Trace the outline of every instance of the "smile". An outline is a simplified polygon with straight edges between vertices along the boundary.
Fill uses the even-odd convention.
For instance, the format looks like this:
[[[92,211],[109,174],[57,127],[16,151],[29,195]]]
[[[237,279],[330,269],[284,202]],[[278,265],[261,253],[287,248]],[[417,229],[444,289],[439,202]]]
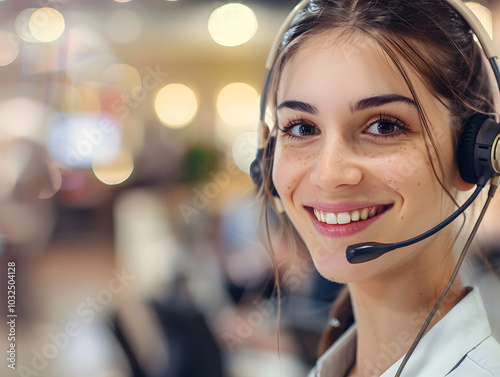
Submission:
[[[314,208],[314,214],[319,222],[325,223],[331,225],[341,225],[348,224],[354,222],[363,221],[372,218],[378,214],[377,207],[369,207],[367,208],[358,209],[351,211],[346,211],[337,213],[329,212],[322,211]]]
[[[319,233],[330,238],[340,238],[352,236],[360,232],[369,227],[376,222],[389,210],[393,207],[393,203],[382,205],[375,205],[369,204],[361,205],[357,208],[353,205],[346,204],[336,205],[321,204],[324,208],[320,210],[315,206],[305,207],[310,214],[313,220],[313,225]],[[329,211],[325,210],[329,207],[333,207]],[[353,209],[346,208],[348,206]]]

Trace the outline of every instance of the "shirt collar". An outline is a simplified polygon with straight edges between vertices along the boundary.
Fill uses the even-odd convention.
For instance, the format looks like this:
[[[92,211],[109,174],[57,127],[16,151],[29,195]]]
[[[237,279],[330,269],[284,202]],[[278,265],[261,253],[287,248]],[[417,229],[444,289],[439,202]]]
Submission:
[[[486,313],[478,288],[474,288],[436,324],[430,329],[420,342],[404,368],[405,374],[417,377],[436,376],[443,376],[449,373],[461,360],[466,354],[484,340],[491,335],[491,330]],[[395,375],[402,361],[401,358],[380,377],[391,377]]]
[[[418,377],[443,376],[452,370],[469,351],[491,335],[491,331],[486,312],[477,288],[474,288],[435,325],[427,333],[420,342],[404,368],[404,374]],[[356,347],[356,325],[353,325],[319,358],[314,368],[308,376],[312,377],[345,377],[355,361]],[[394,377],[402,361],[402,357],[386,371],[381,377]]]
[[[356,352],[356,324],[354,324],[317,360],[316,365],[309,375],[309,377],[345,377],[350,369],[354,364]]]

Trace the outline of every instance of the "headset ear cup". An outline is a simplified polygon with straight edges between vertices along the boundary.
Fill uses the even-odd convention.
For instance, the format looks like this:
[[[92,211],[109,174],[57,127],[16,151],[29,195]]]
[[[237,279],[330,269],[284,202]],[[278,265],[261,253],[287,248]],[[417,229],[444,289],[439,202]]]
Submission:
[[[250,168],[250,176],[253,182],[256,186],[258,191],[259,191],[262,185],[263,178],[262,177],[262,158],[263,150],[259,149],[256,157],[254,161],[251,163]]]
[[[274,152],[274,148],[276,140],[276,136],[271,136],[267,144],[266,148],[262,148],[258,150],[256,158],[252,163],[250,167],[250,175],[252,180],[257,187],[258,191],[260,191],[264,182],[268,177],[269,174],[271,174],[272,160]],[[275,197],[279,198],[279,195],[274,185],[272,179],[269,179],[269,190]]]
[[[463,180],[470,183],[484,186],[489,179],[500,172],[499,165],[496,157],[497,153],[498,142],[500,138],[500,125],[486,115],[480,114],[476,114],[468,119],[464,126],[459,142],[457,153],[457,160],[459,171]]]
[[[468,183],[477,184],[478,178],[475,168],[475,151],[477,136],[482,125],[488,117],[478,113],[467,119],[463,127],[460,137],[457,150],[457,162],[460,175],[464,181]]]

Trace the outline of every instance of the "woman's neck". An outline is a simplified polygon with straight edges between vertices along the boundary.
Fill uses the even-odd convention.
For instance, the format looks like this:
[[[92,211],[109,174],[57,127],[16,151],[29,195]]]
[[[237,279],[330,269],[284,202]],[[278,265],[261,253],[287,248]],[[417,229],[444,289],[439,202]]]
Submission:
[[[407,351],[446,285],[454,267],[453,256],[446,264],[441,261],[439,268],[430,269],[426,268],[420,269],[416,266],[406,267],[401,267],[397,273],[392,272],[390,279],[382,276],[360,283],[349,284],[350,293],[355,317],[358,328],[357,336],[356,365],[348,376],[365,377],[379,376],[404,355]],[[457,278],[431,323],[428,330],[465,296],[465,288]],[[426,262],[423,266],[430,266]]]

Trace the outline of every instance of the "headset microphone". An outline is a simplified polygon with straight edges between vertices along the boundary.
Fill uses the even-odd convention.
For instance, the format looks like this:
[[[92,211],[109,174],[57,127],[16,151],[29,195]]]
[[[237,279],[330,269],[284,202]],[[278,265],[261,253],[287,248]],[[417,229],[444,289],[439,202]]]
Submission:
[[[379,243],[375,242],[361,243],[348,246],[346,250],[346,257],[349,262],[353,264],[357,264],[370,261],[375,259],[390,251],[417,243],[433,235],[445,227],[458,217],[462,213],[463,213],[476,198],[484,187],[484,183],[480,184],[478,182],[478,185],[473,193],[467,201],[450,216],[442,222],[437,225],[433,228],[416,237],[405,241],[394,243]]]

